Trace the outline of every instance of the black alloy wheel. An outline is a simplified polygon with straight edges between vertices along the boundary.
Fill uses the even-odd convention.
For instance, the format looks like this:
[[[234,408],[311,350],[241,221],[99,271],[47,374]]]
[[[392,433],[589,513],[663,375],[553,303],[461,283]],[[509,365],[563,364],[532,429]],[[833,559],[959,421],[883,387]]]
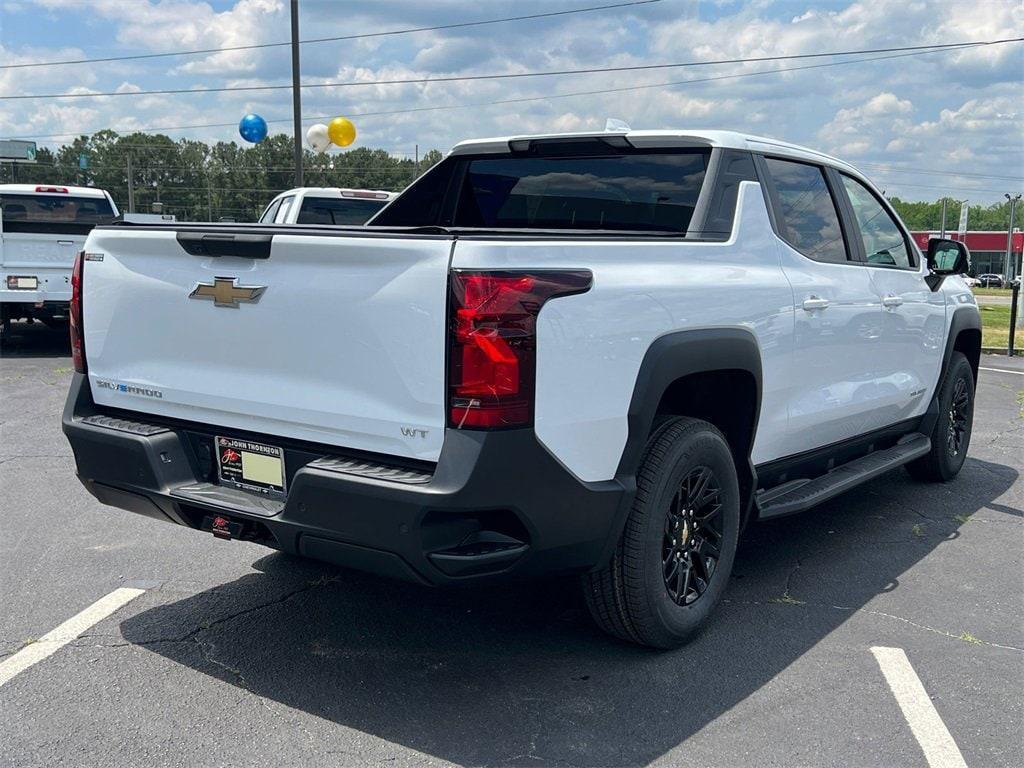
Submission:
[[[721,509],[721,488],[712,470],[705,465],[690,472],[684,479],[672,499],[666,516],[662,552],[662,568],[666,590],[677,605],[690,605],[702,596],[710,584],[720,558],[723,535]]]
[[[946,445],[951,457],[958,457],[964,446],[965,436],[969,427],[968,423],[970,414],[970,395],[965,378],[958,378],[955,382],[948,415],[948,425]]]

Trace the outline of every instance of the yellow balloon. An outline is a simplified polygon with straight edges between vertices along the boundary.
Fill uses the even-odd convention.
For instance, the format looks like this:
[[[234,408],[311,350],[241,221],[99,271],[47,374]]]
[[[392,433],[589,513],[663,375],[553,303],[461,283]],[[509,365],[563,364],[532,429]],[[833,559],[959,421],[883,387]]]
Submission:
[[[340,147],[344,147],[353,143],[356,138],[356,129],[353,123],[345,117],[336,117],[329,122],[328,127],[328,136],[333,143]]]

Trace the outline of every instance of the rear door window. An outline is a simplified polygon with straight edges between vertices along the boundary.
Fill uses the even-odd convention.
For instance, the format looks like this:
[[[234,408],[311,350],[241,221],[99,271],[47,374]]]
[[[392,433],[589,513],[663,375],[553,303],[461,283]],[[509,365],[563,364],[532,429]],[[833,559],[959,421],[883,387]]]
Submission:
[[[115,217],[112,207],[107,197],[87,197],[68,195],[5,194],[0,195],[4,231],[11,232],[69,234],[87,234],[95,225],[109,223]]]
[[[364,199],[307,197],[303,200],[296,223],[305,224],[351,225],[359,225],[363,224],[386,204],[388,200],[374,200]]]
[[[589,230],[674,233],[683,234],[687,231],[704,181],[710,152],[702,151],[632,152],[599,156],[486,157],[467,160],[454,221],[456,227],[511,229]]]
[[[775,192],[778,222],[781,236],[794,248],[809,258],[819,261],[845,264],[849,259],[835,202],[830,191],[822,168],[816,165],[773,158],[765,159]]]

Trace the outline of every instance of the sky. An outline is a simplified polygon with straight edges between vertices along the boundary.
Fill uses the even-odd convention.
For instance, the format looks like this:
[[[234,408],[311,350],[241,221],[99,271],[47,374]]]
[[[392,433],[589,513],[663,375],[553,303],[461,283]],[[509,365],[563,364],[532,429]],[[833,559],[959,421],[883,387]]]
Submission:
[[[408,156],[475,137],[603,129],[607,117],[622,119],[635,129],[730,129],[787,140],[827,152],[857,165],[891,196],[928,201],[946,195],[985,204],[1024,190],[1024,43],[769,74],[752,73],[839,60],[830,59],[450,83],[375,85],[381,80],[638,65],[987,40],[1024,36],[1024,3],[1019,0],[868,0],[864,2],[664,0],[632,7],[473,27],[303,45],[303,83],[358,82],[367,85],[303,90],[303,129],[326,116],[349,115],[360,131],[357,144]],[[288,0],[3,0],[0,4],[0,65],[288,41]],[[0,137],[33,138],[42,146],[63,143],[77,133],[229,123],[219,127],[166,130],[167,135],[212,141],[237,139],[236,120],[250,111],[264,116],[273,132],[291,133],[291,91],[14,100],[0,100]],[[21,69],[0,69],[0,96],[279,84],[291,82],[289,49],[279,47],[173,58]],[[621,0],[300,0],[301,38],[351,35],[589,7]],[[551,98],[561,94],[642,86],[646,89]],[[460,105],[468,107],[378,115],[364,114]],[[532,99],[516,103],[487,104],[509,99]],[[678,82],[713,77],[711,82]]]

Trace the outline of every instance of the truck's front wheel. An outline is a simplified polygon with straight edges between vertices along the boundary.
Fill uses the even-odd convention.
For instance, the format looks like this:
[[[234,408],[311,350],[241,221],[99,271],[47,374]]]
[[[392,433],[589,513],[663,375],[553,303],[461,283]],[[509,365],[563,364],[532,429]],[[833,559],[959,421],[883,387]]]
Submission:
[[[591,615],[604,630],[623,639],[659,648],[674,648],[688,641],[701,629],[724,592],[735,558],[740,518],[740,495],[732,454],[724,437],[713,425],[696,419],[679,417],[663,423],[649,441],[637,477],[636,498],[613,557],[603,568],[585,575],[584,588]]]
[[[973,424],[975,389],[974,375],[970,363],[962,353],[955,351],[952,355],[949,365],[938,392],[939,415],[930,436],[932,444],[931,452],[905,466],[914,479],[935,482],[943,482],[953,479],[963,466],[969,446]]]

